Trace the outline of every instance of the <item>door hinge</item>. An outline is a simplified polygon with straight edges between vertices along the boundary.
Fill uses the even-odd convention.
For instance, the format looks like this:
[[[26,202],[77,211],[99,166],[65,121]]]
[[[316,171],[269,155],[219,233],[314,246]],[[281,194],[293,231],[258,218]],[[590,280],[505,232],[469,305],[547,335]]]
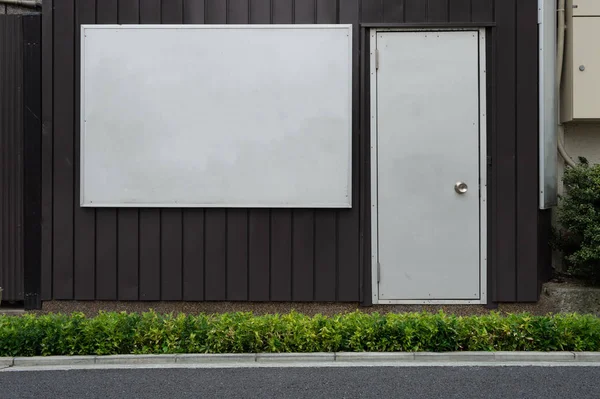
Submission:
[[[490,166],[492,165],[492,158],[491,156],[487,156],[487,165]]]
[[[380,281],[380,263],[378,260],[377,265],[377,283],[381,282]]]
[[[380,59],[379,53],[379,49],[375,49],[375,67],[377,71],[379,68],[379,57]]]

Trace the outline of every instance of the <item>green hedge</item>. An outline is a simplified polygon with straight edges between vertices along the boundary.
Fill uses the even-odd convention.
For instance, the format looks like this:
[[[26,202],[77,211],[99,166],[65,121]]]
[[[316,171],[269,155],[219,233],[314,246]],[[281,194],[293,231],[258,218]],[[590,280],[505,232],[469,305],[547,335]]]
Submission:
[[[220,315],[163,315],[153,312],[141,313],[103,313],[88,319],[82,313],[44,315],[0,316],[0,356],[142,354],[183,353],[255,353],[259,352],[406,351],[512,351],[516,350],[537,351],[600,351],[600,319],[594,316],[573,314],[541,316],[522,314],[504,316],[494,313],[483,316],[460,317],[441,313],[375,314],[353,313],[328,317],[319,315],[311,317],[296,313],[281,315],[254,316],[250,313],[232,313]]]
[[[562,252],[569,272],[576,277],[600,286],[600,164],[590,165],[585,158],[580,157],[578,166],[565,169],[563,178],[565,193],[561,198],[557,210],[557,222],[560,227],[554,230],[552,243],[554,248]]]

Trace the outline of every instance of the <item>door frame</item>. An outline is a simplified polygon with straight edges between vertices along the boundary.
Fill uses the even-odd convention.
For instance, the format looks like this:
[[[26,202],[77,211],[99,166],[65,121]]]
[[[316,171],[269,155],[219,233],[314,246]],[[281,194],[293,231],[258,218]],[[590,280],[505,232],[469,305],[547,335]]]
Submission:
[[[488,189],[487,176],[487,139],[486,46],[486,35],[485,28],[373,28],[368,31],[370,43],[369,65],[370,75],[370,140],[371,214],[371,252],[372,304],[487,304],[487,212],[487,193]],[[378,237],[378,164],[377,97],[377,73],[376,56],[377,42],[376,38],[378,32],[436,32],[438,31],[470,31],[478,33],[479,46],[479,147],[480,205],[479,209],[480,221],[480,243],[479,247],[480,255],[480,297],[476,300],[387,300],[379,299],[379,274],[380,276]]]

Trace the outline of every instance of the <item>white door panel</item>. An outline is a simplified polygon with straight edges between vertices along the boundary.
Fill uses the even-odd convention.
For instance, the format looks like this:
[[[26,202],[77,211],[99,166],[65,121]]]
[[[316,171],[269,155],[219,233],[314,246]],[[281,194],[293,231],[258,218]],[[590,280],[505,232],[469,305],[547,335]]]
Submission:
[[[422,32],[378,32],[376,38],[379,61],[377,73],[377,207],[379,279],[379,298],[383,300],[476,300],[480,298],[480,142],[479,31],[452,31]],[[469,189],[463,194],[455,192],[456,182],[465,182]]]

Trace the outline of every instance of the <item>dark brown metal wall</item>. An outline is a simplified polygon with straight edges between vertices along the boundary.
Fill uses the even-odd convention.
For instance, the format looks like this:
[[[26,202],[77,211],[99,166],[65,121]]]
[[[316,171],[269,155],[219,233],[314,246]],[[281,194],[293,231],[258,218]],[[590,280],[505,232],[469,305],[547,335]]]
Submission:
[[[22,17],[13,15],[0,15],[0,287],[3,288],[2,301],[23,300],[24,296],[23,263],[23,232],[22,228],[23,202],[23,116],[22,112],[23,102],[23,40]]]
[[[22,109],[23,115],[23,158],[22,162],[24,166],[23,181],[23,256],[24,290],[24,309],[36,309],[41,307],[41,166],[41,138],[42,134],[41,109],[42,96],[41,83],[41,24],[41,16],[39,13],[22,16],[23,30],[23,101]]]
[[[542,241],[547,237],[538,229],[546,215],[538,211],[538,104],[537,0],[503,0],[496,2],[496,52],[495,127],[492,174],[493,193],[492,200],[493,221],[492,228],[492,274],[494,285],[491,297],[500,302],[518,301],[523,302],[535,301],[539,298],[538,279],[551,265],[546,263],[545,248],[550,248]]]
[[[538,280],[537,144],[537,31],[536,0],[277,0],[44,0],[43,47],[42,235],[42,265],[43,299],[159,300],[342,301],[370,302],[370,208],[368,127],[360,108],[368,105],[367,67],[359,57],[361,23],[462,25],[475,24],[496,25],[487,29],[490,36],[490,154],[492,158],[490,283],[495,301],[536,300]],[[174,23],[353,23],[354,29],[353,209],[349,210],[163,209],[81,209],[79,204],[79,24]]]
[[[44,96],[43,275],[43,299],[68,299],[143,300],[359,301],[359,208],[339,211],[332,210],[158,209],[83,209],[79,208],[79,153],[79,66],[76,61],[79,57],[79,24],[90,23],[312,23],[358,22],[358,9],[355,2],[318,1],[252,0],[207,1],[113,0],[49,0],[44,3],[44,36],[54,39],[44,45]],[[355,164],[353,202],[358,205],[358,164]],[[358,129],[355,129],[354,156],[358,158]]]

